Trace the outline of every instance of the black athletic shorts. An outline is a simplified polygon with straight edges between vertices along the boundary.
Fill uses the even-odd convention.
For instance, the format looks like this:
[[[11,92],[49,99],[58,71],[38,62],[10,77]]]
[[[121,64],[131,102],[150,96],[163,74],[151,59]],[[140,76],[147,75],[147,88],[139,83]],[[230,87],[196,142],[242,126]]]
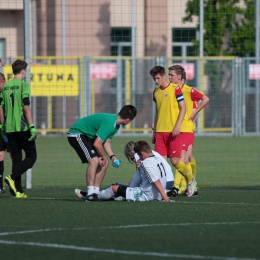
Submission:
[[[1,135],[0,138],[0,151],[5,151],[10,152],[10,150],[8,142],[5,142],[2,137]]]
[[[68,136],[68,141],[70,144],[74,149],[80,158],[83,164],[84,163],[88,163],[89,160],[94,157],[98,157],[99,156],[94,147],[93,144],[95,140],[89,139],[86,135],[80,134],[72,134],[68,133],[67,138]]]

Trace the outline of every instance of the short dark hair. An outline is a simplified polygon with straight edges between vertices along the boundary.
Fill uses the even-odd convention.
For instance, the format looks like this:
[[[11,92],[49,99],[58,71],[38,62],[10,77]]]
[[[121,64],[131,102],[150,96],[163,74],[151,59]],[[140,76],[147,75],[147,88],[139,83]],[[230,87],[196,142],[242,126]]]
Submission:
[[[0,80],[2,80],[6,81],[5,76],[4,74],[0,72]]]
[[[148,153],[152,152],[150,145],[145,141],[141,140],[137,142],[136,142],[134,146],[134,150],[136,153],[140,153],[142,151]]]
[[[177,75],[181,75],[183,77],[180,79],[183,79],[185,75],[186,78],[186,73],[184,68],[180,65],[173,65],[169,67],[168,70],[171,71],[169,70],[173,70],[175,71]]]
[[[13,62],[12,65],[13,74],[15,75],[19,74],[22,70],[26,70],[27,66],[28,66],[27,62],[26,62],[22,60],[17,60]]]
[[[130,105],[125,105],[125,107],[124,105],[118,114],[122,119],[128,119],[128,118],[132,120],[136,117],[137,113],[137,109],[134,106]]]
[[[184,70],[182,74],[182,78],[184,81],[185,84],[187,78],[186,77],[186,72]]]
[[[164,67],[160,66],[156,66],[154,67],[150,70],[150,74],[153,78],[158,74],[160,74],[162,76],[166,74],[165,69]]]

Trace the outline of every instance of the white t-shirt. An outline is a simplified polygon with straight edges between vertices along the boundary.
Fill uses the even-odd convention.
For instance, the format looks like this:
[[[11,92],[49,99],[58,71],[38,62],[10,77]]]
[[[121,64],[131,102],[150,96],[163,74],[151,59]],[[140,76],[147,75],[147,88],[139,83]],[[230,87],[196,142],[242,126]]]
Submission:
[[[169,164],[158,152],[152,150],[152,153],[158,157],[165,161],[165,169],[167,176],[167,182],[174,181],[174,177],[171,166]],[[130,183],[130,187],[137,187],[141,184],[142,180],[141,179],[140,170],[138,169],[136,169],[136,171]],[[137,153],[135,153],[134,156],[136,161],[138,161],[140,159]]]
[[[166,167],[167,169],[167,163],[164,158],[160,156],[155,155],[150,157],[149,157],[142,161],[140,166],[138,170],[141,182],[139,187],[132,188],[132,184],[126,191],[126,199],[129,200],[141,201],[160,200],[162,199],[161,195],[158,191],[153,183],[159,179],[164,189],[166,188],[167,176]]]

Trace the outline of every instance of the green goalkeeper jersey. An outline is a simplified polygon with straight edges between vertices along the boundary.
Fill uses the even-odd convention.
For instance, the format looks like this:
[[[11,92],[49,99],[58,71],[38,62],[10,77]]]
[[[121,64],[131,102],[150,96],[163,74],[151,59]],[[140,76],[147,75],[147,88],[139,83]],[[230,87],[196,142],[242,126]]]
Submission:
[[[30,91],[29,84],[19,79],[13,79],[8,82],[4,84],[1,94],[2,96],[2,101],[1,106],[3,107],[5,115],[5,127],[7,133],[13,132],[17,132],[26,131],[29,129],[29,125],[25,116],[23,107],[25,106],[23,102],[24,98],[30,98]]]
[[[99,113],[98,114],[94,114],[83,118],[79,120],[73,125],[71,127],[68,132],[68,133],[72,135],[75,134],[84,134],[93,140],[97,137],[98,137],[104,142],[108,139],[112,140],[112,139],[120,127],[120,125],[116,125],[118,114]]]

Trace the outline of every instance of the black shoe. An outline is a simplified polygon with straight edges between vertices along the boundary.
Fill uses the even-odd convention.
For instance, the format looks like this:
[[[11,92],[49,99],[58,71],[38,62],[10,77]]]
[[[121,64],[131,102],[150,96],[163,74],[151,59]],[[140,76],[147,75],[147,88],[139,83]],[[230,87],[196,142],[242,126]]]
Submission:
[[[178,191],[180,190],[175,187],[173,187],[168,193],[167,191],[167,196],[171,196],[176,197],[178,196]]]
[[[4,188],[0,188],[0,193],[5,193],[5,188],[3,187]]]
[[[95,201],[100,201],[98,197],[98,194],[94,193],[90,195],[89,194],[86,198],[86,201],[97,202]]]
[[[193,195],[191,196],[198,196],[198,190],[194,191]]]

